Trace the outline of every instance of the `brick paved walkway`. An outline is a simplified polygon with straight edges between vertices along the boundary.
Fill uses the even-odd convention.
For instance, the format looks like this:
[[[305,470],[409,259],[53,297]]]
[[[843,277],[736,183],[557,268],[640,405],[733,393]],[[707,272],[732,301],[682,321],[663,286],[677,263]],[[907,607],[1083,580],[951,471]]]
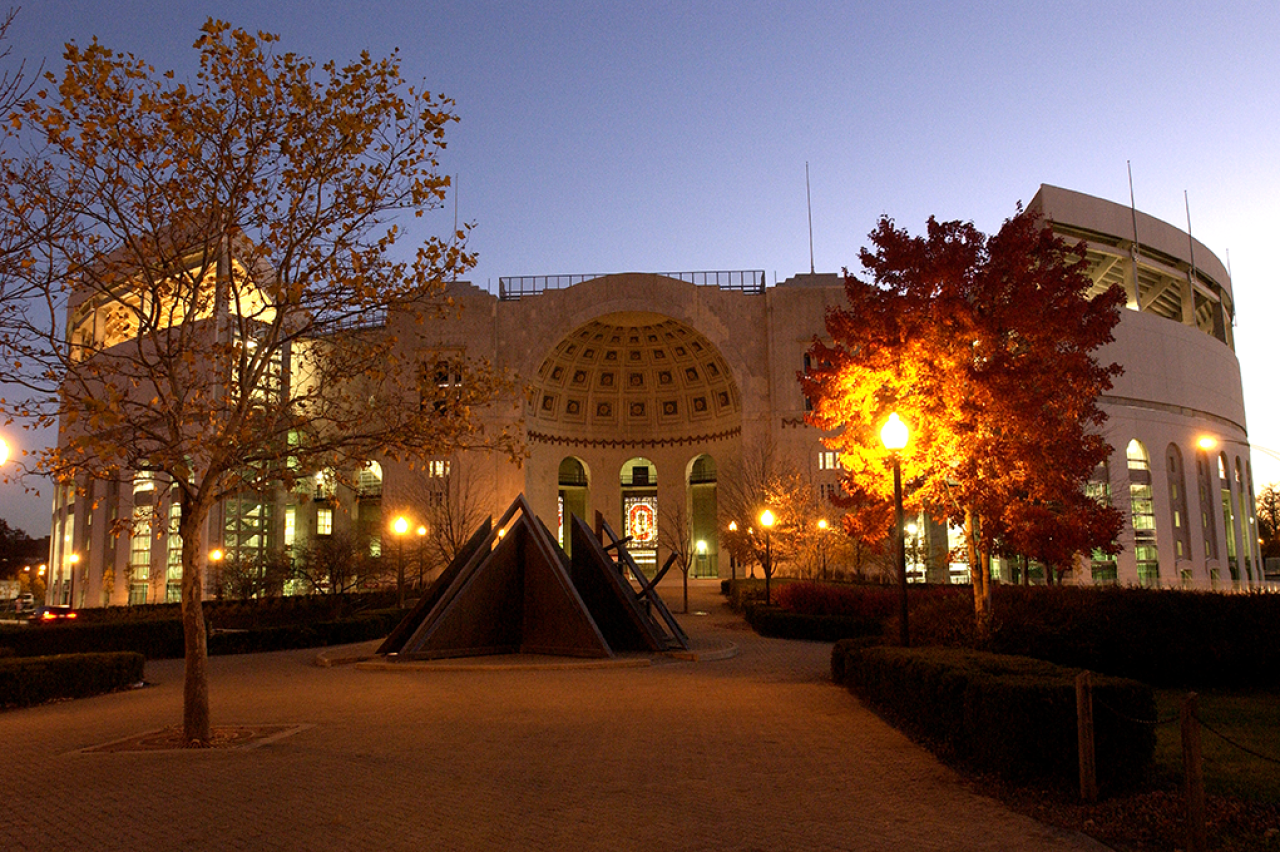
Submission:
[[[24,850],[655,850],[1103,850],[1091,840],[1041,825],[967,789],[952,772],[883,723],[827,678],[829,645],[757,638],[723,607],[715,583],[703,582],[691,591],[691,608],[708,614],[679,617],[694,638],[710,644],[738,643],[738,656],[711,662],[657,660],[650,668],[387,672],[311,666],[315,651],[213,658],[210,665],[214,724],[299,724],[313,726],[254,750],[83,754],[78,750],[176,723],[181,719],[181,661],[148,663],[148,689],[0,714],[0,758],[5,796],[0,804],[0,848]],[[679,607],[678,587],[666,594]]]

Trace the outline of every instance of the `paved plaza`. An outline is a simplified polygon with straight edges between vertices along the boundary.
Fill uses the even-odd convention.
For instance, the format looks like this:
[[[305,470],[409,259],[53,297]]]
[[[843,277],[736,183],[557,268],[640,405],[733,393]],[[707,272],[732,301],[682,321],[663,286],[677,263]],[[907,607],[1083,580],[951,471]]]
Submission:
[[[352,665],[318,668],[315,650],[212,658],[210,669],[214,725],[304,725],[293,734],[251,749],[86,753],[81,750],[175,724],[181,719],[182,661],[148,662],[146,689],[0,713],[4,800],[0,805],[0,849],[49,850],[1020,850],[1104,850],[1088,838],[1042,825],[984,797],[829,681],[829,645],[759,638],[725,608],[714,581],[693,583],[690,609],[705,614],[677,616],[700,648],[738,648],[734,657],[694,661],[657,658],[648,666],[369,671]],[[679,586],[670,586],[665,597],[679,609]]]

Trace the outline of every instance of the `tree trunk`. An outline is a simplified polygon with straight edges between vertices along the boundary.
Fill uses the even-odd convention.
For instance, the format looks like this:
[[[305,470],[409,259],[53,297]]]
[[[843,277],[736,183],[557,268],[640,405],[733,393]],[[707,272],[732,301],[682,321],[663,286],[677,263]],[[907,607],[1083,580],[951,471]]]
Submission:
[[[181,598],[185,660],[183,722],[185,743],[189,747],[207,747],[211,740],[207,668],[207,633],[202,604],[205,560],[206,562],[204,531],[209,508],[199,498],[192,500],[184,496],[180,523],[183,568]]]
[[[991,616],[989,547],[981,539],[980,518],[968,507],[965,512],[965,535],[973,587],[975,618],[975,636],[980,647],[986,645],[990,637]]]

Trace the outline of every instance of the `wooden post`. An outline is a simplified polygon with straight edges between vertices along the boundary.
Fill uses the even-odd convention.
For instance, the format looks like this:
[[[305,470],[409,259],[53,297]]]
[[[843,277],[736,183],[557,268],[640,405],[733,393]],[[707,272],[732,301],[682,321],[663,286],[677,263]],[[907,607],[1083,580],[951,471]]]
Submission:
[[[1082,801],[1089,803],[1096,802],[1098,797],[1093,710],[1092,705],[1092,689],[1091,672],[1083,671],[1076,677],[1077,718],[1080,792]]]
[[[1204,852],[1207,848],[1206,820],[1202,753],[1198,716],[1198,695],[1193,692],[1188,694],[1184,700],[1181,712],[1181,731],[1183,750],[1186,806],[1188,830],[1188,852]]]

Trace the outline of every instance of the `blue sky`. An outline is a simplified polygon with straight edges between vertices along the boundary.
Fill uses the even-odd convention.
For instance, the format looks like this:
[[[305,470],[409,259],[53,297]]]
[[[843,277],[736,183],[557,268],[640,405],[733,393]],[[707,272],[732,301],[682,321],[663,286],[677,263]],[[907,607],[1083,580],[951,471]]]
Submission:
[[[254,2],[80,2],[41,0],[22,9],[10,35],[15,55],[57,70],[63,42],[98,40],[185,76],[195,73],[193,43],[206,16],[283,36],[280,49],[342,62],[367,49],[377,57],[399,48],[406,77],[455,99],[458,116],[441,166],[457,177],[459,217],[473,223],[474,283],[496,288],[499,275],[764,269],[770,282],[809,269],[804,163],[811,171],[814,255],[819,272],[856,266],[858,250],[881,213],[916,231],[929,215],[969,220],[990,231],[1047,182],[1127,204],[1126,160],[1131,161],[1138,209],[1185,228],[1184,190],[1189,194],[1194,235],[1232,266],[1250,437],[1258,445],[1280,449],[1280,404],[1271,388],[1269,335],[1280,316],[1272,232],[1280,221],[1280,5],[1271,3],[1077,2],[718,3]],[[39,535],[47,524],[49,494],[31,499],[0,485],[0,516]],[[407,223],[425,235],[452,227],[453,208]],[[1280,463],[1255,451],[1255,485],[1280,480]]]

